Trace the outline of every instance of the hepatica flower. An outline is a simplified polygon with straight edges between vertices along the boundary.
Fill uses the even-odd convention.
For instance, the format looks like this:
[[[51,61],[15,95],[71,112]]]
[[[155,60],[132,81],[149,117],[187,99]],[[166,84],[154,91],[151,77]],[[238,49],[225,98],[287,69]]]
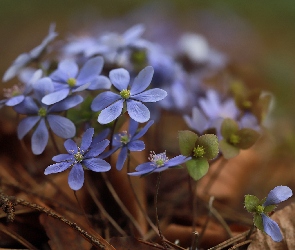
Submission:
[[[109,91],[104,92],[95,97],[91,106],[92,110],[96,112],[101,111],[98,117],[98,122],[102,124],[107,124],[119,117],[123,109],[123,104],[127,104],[127,112],[132,119],[140,123],[147,122],[150,118],[150,112],[146,106],[141,102],[156,102],[162,100],[167,96],[167,92],[161,89],[157,88],[150,89],[145,91],[146,88],[150,85],[154,71],[152,67],[148,66],[139,72],[138,76],[134,80],[132,84],[130,84],[130,75],[128,71],[122,68],[111,70],[109,76],[110,80],[118,92],[116,93]]]
[[[44,174],[46,175],[54,173],[58,173],[64,171],[69,168],[71,168],[68,178],[68,182],[71,189],[75,190],[79,190],[83,186],[84,180],[84,170],[91,170],[95,172],[104,172],[109,171],[111,167],[109,163],[97,157],[102,153],[109,144],[109,140],[105,139],[93,145],[92,139],[94,132],[94,128],[88,128],[84,134],[81,141],[81,145],[79,146],[71,139],[66,140],[64,144],[68,154],[58,154],[51,159],[57,163],[51,165],[46,168]]]
[[[61,61],[58,65],[58,69],[53,72],[50,76],[54,84],[54,92],[44,96],[42,100],[43,104],[50,105],[56,103],[64,99],[72,92],[76,92],[88,89],[92,90],[102,88],[109,88],[111,84],[110,83],[107,77],[99,76],[103,66],[103,57],[95,57],[88,60],[81,69],[80,72],[77,63],[71,60],[65,60]]]
[[[129,127],[128,131],[125,131],[114,135],[113,140],[113,149],[109,151],[107,155],[103,157],[107,157],[121,148],[117,161],[116,166],[117,171],[122,169],[127,157],[128,151],[141,151],[145,149],[145,145],[143,141],[139,140],[147,131],[154,122],[155,121],[150,121],[139,131],[137,131],[138,127],[138,122],[134,121],[134,120],[130,119]]]
[[[32,149],[33,153],[37,155],[43,152],[48,142],[49,135],[47,125],[48,124],[51,130],[58,136],[67,139],[72,137],[75,135],[76,131],[75,125],[68,119],[64,117],[55,114],[55,113],[67,110],[77,105],[83,101],[82,97],[78,96],[72,96],[67,98],[62,101],[51,106],[46,105],[40,102],[44,95],[53,91],[53,84],[50,78],[46,77],[40,79],[34,83],[34,97],[28,96],[18,105],[14,106],[14,110],[19,113],[29,115],[21,121],[18,126],[17,131],[19,140],[21,139],[32,129],[36,126],[36,128],[32,135],[31,144]]]
[[[269,235],[274,241],[279,242],[283,239],[282,233],[281,235],[280,229],[277,223],[271,219],[268,215],[270,213],[274,210],[279,203],[286,200],[292,196],[292,191],[289,187],[285,186],[278,186],[269,192],[268,196],[260,201],[256,196],[252,195],[245,195],[245,207],[247,211],[254,214],[254,225],[259,229]]]
[[[128,173],[128,174],[132,176],[139,176],[149,174],[153,172],[161,172],[169,168],[177,167],[178,165],[182,164],[191,159],[191,157],[189,157],[182,155],[177,156],[171,159],[170,159],[166,156],[166,152],[155,154],[155,152],[151,152],[150,156],[148,159],[151,161],[139,165],[134,169],[138,172]]]

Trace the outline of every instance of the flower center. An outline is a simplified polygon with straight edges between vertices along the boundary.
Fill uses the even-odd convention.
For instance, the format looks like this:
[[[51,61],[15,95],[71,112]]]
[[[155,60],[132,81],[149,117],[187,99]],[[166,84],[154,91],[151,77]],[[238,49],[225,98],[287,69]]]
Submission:
[[[166,151],[164,152],[159,154],[155,154],[154,150],[153,152],[152,150],[151,153],[148,159],[156,165],[156,167],[160,167],[164,165],[169,159],[166,155]]]
[[[3,92],[4,97],[9,98],[17,96],[22,94],[24,90],[25,89],[21,86],[19,85],[16,85],[12,86],[13,87],[7,89],[3,89],[3,91],[4,93]]]
[[[74,153],[74,157],[77,162],[81,163],[82,162],[84,157],[83,154],[82,155],[80,151],[78,151],[75,155]]]
[[[120,142],[124,144],[127,144],[128,143],[130,139],[127,133],[127,131],[123,131],[119,136],[120,136]]]
[[[75,78],[69,78],[67,81],[67,82],[70,87],[74,87],[76,85],[77,81]]]
[[[125,99],[129,99],[130,95],[130,90],[124,89],[120,92],[120,96]]]
[[[259,213],[260,214],[264,212],[264,207],[262,205],[258,205],[256,208],[257,213]]]
[[[47,112],[46,108],[42,107],[41,107],[38,112],[38,115],[42,117],[45,117],[47,113]]]
[[[238,144],[239,143],[241,139],[240,136],[239,136],[235,134],[231,134],[229,140],[230,143],[234,145]]]
[[[198,145],[197,147],[193,149],[193,154],[196,158],[200,158],[204,156],[205,152],[205,150],[203,146]]]
[[[245,101],[244,101],[242,105],[243,105],[244,108],[249,109],[252,107],[252,102],[247,100]]]

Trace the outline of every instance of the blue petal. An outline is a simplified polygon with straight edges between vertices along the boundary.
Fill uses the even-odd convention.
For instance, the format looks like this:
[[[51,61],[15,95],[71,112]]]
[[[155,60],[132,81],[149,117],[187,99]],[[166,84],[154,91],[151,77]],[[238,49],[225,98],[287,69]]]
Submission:
[[[282,241],[283,238],[279,227],[277,223],[264,214],[263,213],[261,214],[263,222],[263,226],[265,233],[269,235],[272,239],[273,241],[278,242]]]
[[[110,132],[110,129],[108,128],[106,128],[93,138],[92,143],[93,145],[100,142],[105,139],[106,139]]]
[[[92,142],[92,138],[94,133],[94,128],[90,128],[88,129],[87,129],[83,135],[81,142],[81,150],[85,152],[90,146]]]
[[[110,150],[99,155],[101,156],[98,156],[102,159],[104,159],[108,157],[118,150],[121,146],[122,145],[115,147],[114,147]]]
[[[127,102],[127,110],[130,117],[134,120],[140,123],[143,123],[149,120],[150,118],[150,113],[148,109],[145,105],[140,102],[128,99]]]
[[[67,59],[62,61],[58,64],[58,71],[59,71],[67,76],[67,78],[65,79],[72,78],[76,78],[78,71],[78,66],[74,61],[68,60]],[[62,75],[61,79],[65,78],[63,76],[65,75]]]
[[[25,99],[19,104],[13,107],[13,108],[17,113],[31,115],[37,115],[39,110],[38,106],[32,98],[33,97],[25,97]]]
[[[54,86],[51,79],[49,77],[45,77],[36,81],[33,85],[33,87],[35,95],[39,101],[46,95],[52,93],[54,90]]]
[[[18,126],[17,130],[18,138],[21,139],[34,127],[41,118],[40,116],[30,116],[32,117],[27,117],[22,120],[21,121]]]
[[[5,104],[8,106],[14,106],[21,103],[24,99],[26,97],[23,95],[18,95],[20,96],[15,96],[11,98],[7,101],[6,102]]]
[[[121,96],[110,91],[106,91],[98,95],[94,98],[92,103],[91,105],[91,109],[95,112],[102,110],[109,106],[115,102],[121,99],[122,99]]]
[[[96,157],[102,153],[106,148],[109,144],[110,143],[108,139],[106,139],[104,140],[99,142],[95,144],[92,143],[91,146],[90,150],[84,155],[85,158],[89,158]]]
[[[285,186],[277,186],[272,190],[270,191],[264,204],[263,205],[263,206],[274,205],[286,200],[292,196],[292,191],[289,187]]]
[[[58,112],[68,110],[74,107],[82,102],[83,102],[83,97],[79,95],[73,95],[59,102],[54,104],[51,108],[49,108],[48,112]]]
[[[46,175],[54,173],[58,173],[64,171],[71,166],[72,163],[68,162],[58,162],[60,163],[56,163],[49,166],[45,169],[44,174]]]
[[[122,111],[123,107],[123,102],[124,100],[120,99],[122,100],[119,100],[108,107],[102,110],[98,117],[98,122],[101,124],[107,124],[113,121],[117,118],[118,118]]]
[[[56,103],[60,101],[65,99],[68,95],[70,91],[69,88],[65,88],[60,90],[59,90],[55,92],[48,94],[43,97],[41,101],[45,104],[47,105],[51,105]]]
[[[130,138],[132,138],[136,132],[138,127],[138,122],[137,122],[132,119],[130,119],[129,124],[128,132],[130,136]]]
[[[90,159],[84,159],[82,163],[89,169],[96,172],[105,172],[110,170],[111,168],[110,164],[104,160],[97,158],[92,158]]]
[[[48,135],[48,130],[45,123],[45,119],[41,119],[41,120],[38,126],[32,136],[31,142],[32,152],[36,155],[37,155],[41,154],[44,150],[48,142],[49,134]]]
[[[54,156],[52,159],[53,161],[58,162],[73,160],[74,160],[74,158],[72,154],[61,154]]]
[[[95,77],[93,81],[92,79],[90,86],[87,88],[90,90],[107,89],[109,89],[111,87],[111,83],[109,79],[109,78],[100,75],[100,76]]]
[[[141,151],[145,149],[145,145],[143,141],[137,140],[133,141],[132,141],[128,143],[128,149],[131,151]]]
[[[165,165],[165,166],[169,167],[176,166],[185,162],[191,159],[191,157],[183,156],[184,155],[181,155],[177,156],[169,160]]]
[[[153,88],[136,95],[132,95],[131,98],[142,102],[156,102],[162,100],[167,96],[167,92],[164,90],[157,88]]]
[[[146,162],[148,163],[139,164],[141,165],[137,166],[135,170],[138,172],[128,173],[128,175],[135,176],[140,176],[145,174],[150,173],[156,170],[157,169],[154,164],[150,163],[152,162]]]
[[[78,163],[74,165],[69,174],[68,178],[68,182],[71,189],[75,190],[79,190],[83,186],[84,180],[84,172],[81,164],[79,163]]]
[[[208,128],[208,120],[202,112],[197,107],[193,107],[192,110],[192,117],[191,119],[188,115],[184,115],[183,117],[185,121],[189,128],[201,133]]]
[[[123,146],[118,156],[117,162],[116,165],[116,169],[120,171],[120,169],[121,171],[123,167],[127,157],[127,152],[128,150],[126,146],[124,148]]]
[[[139,73],[135,78],[131,87],[130,91],[132,96],[139,93],[143,92],[150,84],[154,73],[154,71],[153,67],[149,66],[148,66],[139,72]]]
[[[78,79],[79,83],[84,84],[92,81],[95,77],[95,76],[99,75],[102,69],[104,61],[102,57],[101,56],[97,56],[88,60],[81,69],[79,75],[78,73],[77,81]]]
[[[60,137],[67,139],[70,138],[74,137],[76,132],[76,128],[73,122],[71,121],[67,118],[61,116],[55,115],[48,115],[47,118],[49,125],[53,132]]]
[[[135,135],[132,139],[132,140],[136,140],[142,137],[147,131],[154,122],[155,121],[151,120],[136,134]]]
[[[78,148],[76,143],[71,139],[69,139],[64,142],[64,146],[68,153],[72,155],[78,152]]]
[[[143,33],[145,29],[144,25],[142,24],[139,24],[135,25],[130,28],[124,32],[123,36],[127,44],[128,43],[133,42],[135,40],[140,37]]]
[[[115,69],[110,71],[109,76],[110,79],[113,85],[120,91],[124,90],[122,89],[127,89],[128,85],[130,81],[130,75],[128,71],[122,68],[118,68],[120,69]]]

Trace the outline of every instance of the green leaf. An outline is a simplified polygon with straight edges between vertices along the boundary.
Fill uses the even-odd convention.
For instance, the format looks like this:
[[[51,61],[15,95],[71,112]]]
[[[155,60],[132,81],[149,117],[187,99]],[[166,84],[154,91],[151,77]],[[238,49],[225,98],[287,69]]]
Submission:
[[[259,229],[264,232],[263,222],[262,217],[260,214],[255,214],[254,217],[254,225]]]
[[[236,144],[237,147],[241,149],[247,149],[254,145],[254,144],[258,139],[260,136],[260,134],[256,131],[252,129],[246,128],[245,128],[238,131],[237,134],[240,138],[240,142]]]
[[[220,151],[221,151],[225,159],[230,159],[238,155],[240,150],[240,149],[230,144],[225,140],[224,139],[220,141],[219,144]]]
[[[232,134],[236,133],[239,129],[239,127],[237,123],[233,120],[229,118],[227,118],[223,120],[221,127],[221,133],[224,139],[229,139]]]
[[[198,138],[198,135],[188,130],[184,130],[186,131],[180,131],[178,132],[179,138],[179,145],[181,154],[187,156],[191,156],[196,142]]]
[[[270,212],[274,211],[277,206],[278,205],[268,205],[270,206],[266,206],[264,209],[265,214],[266,213],[270,213]]]
[[[204,158],[200,158],[202,159],[193,159],[186,162],[186,164],[188,171],[189,175],[196,181],[200,179],[207,173],[209,168],[209,164],[207,160]]]
[[[204,147],[205,151],[204,159],[205,158],[208,160],[210,160],[214,158],[218,155],[219,151],[219,145],[217,136],[213,134],[206,134],[199,137],[196,143],[197,144]]]
[[[256,211],[256,208],[259,204],[260,206],[260,200],[254,195],[245,195],[245,198],[244,203],[245,207],[248,212],[253,213]]]

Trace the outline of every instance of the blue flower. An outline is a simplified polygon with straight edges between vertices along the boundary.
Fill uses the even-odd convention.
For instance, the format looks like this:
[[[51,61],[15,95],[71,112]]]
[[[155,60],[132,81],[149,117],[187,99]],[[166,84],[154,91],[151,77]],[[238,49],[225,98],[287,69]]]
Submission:
[[[108,78],[103,76],[99,76],[103,66],[103,57],[96,57],[88,60],[81,69],[79,73],[78,64],[73,61],[67,59],[62,61],[58,64],[58,69],[53,72],[50,76],[54,84],[54,92],[44,96],[42,100],[43,104],[50,105],[56,103],[64,99],[72,92],[76,92],[81,91],[86,89],[95,90],[93,89],[109,88],[111,84]]]
[[[7,70],[4,75],[2,81],[5,82],[11,79],[18,74],[20,70],[31,62],[39,57],[46,48],[49,43],[54,40],[54,39],[57,35],[57,33],[53,30],[55,30],[55,26],[56,25],[52,24],[49,29],[49,33],[48,34],[44,39],[41,44],[36,47],[29,52],[28,53],[24,53],[18,56],[12,64]]]
[[[263,205],[264,208],[275,205],[279,204],[281,202],[286,200],[292,196],[292,191],[289,187],[285,186],[278,186],[269,192],[269,193]],[[280,229],[277,223],[268,217],[265,213],[261,213],[263,224],[263,228],[266,234],[268,234],[274,241],[279,242],[283,239]]]
[[[60,137],[67,139],[72,137],[75,135],[76,131],[75,125],[70,120],[66,118],[52,113],[64,111],[69,109],[77,105],[83,101],[82,97],[78,96],[73,96],[69,97],[62,101],[51,106],[46,105],[40,102],[45,94],[53,92],[53,84],[50,78],[46,77],[40,79],[34,83],[33,87],[34,89],[34,97],[28,96],[18,105],[14,106],[14,110],[19,113],[29,115],[19,123],[17,131],[19,139],[22,139],[32,128],[36,126],[36,128],[32,136],[31,145],[33,153],[37,155],[42,153],[47,145],[49,136],[47,127],[46,122],[49,126],[54,133]]]
[[[154,71],[152,67],[148,66],[139,72],[138,76],[134,80],[132,86],[130,83],[130,76],[128,71],[122,68],[111,70],[109,76],[111,81],[114,86],[119,92],[119,94],[109,91],[104,92],[95,97],[93,101],[91,106],[92,110],[96,112],[102,110],[98,117],[98,122],[102,124],[106,124],[111,122],[117,118],[122,112],[124,103],[128,104],[127,105],[127,110],[130,117],[134,120],[141,123],[148,121],[150,118],[150,112],[146,106],[141,102],[155,102],[159,101],[163,99],[167,96],[167,92],[159,88],[155,88],[144,91],[150,84],[153,76]]]
[[[141,130],[137,132],[138,127],[138,123],[135,121],[131,119],[129,125],[129,130],[114,135],[113,140],[113,148],[103,156],[105,158],[117,151],[117,150],[121,148],[117,161],[116,166],[117,171],[122,169],[127,157],[128,151],[141,151],[145,149],[145,145],[143,141],[139,140],[138,139],[142,137],[147,131],[154,122],[155,121],[149,121]]]
[[[128,174],[132,176],[139,176],[148,174],[154,172],[161,172],[169,168],[171,168],[179,165],[182,164],[191,159],[191,157],[180,155],[170,159],[166,156],[166,152],[161,153],[159,154],[155,154],[155,152],[151,152],[150,156],[148,159],[151,161],[139,165],[134,169],[138,172],[128,173]]]
[[[64,171],[69,168],[71,168],[68,178],[68,182],[71,189],[75,190],[79,190],[83,186],[84,180],[84,172],[83,168],[87,170],[91,170],[97,172],[105,172],[110,170],[111,168],[110,164],[103,160],[97,157],[102,153],[109,144],[109,140],[106,139],[97,143],[94,146],[92,143],[92,139],[94,132],[94,128],[88,128],[85,132],[82,138],[80,147],[71,139],[66,140],[64,144],[68,154],[60,154],[53,157],[52,160],[58,163],[56,163],[51,165],[46,168],[44,174],[46,175],[54,173],[58,173]]]
[[[271,219],[268,215],[271,212],[273,212],[277,205],[281,202],[286,200],[292,196],[292,191],[289,187],[285,186],[278,186],[269,192],[268,197],[260,201],[255,195],[245,195],[245,207],[249,213],[250,212],[254,214],[254,225],[259,229],[267,234],[271,237],[274,242],[280,242],[283,238],[282,233],[281,235],[280,229],[277,223]]]

